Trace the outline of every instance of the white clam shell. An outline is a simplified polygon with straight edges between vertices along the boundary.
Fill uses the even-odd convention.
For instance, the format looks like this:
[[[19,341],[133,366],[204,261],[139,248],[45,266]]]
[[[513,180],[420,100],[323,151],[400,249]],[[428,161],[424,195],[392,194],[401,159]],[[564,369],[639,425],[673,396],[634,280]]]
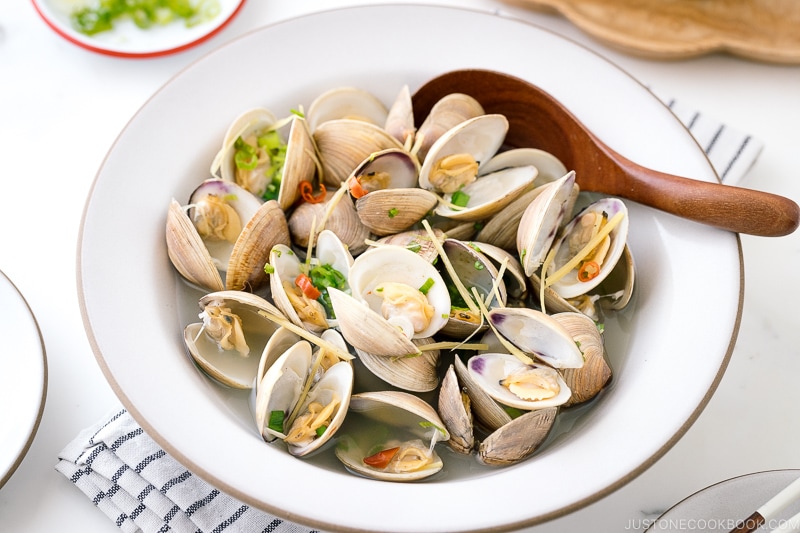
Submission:
[[[275,127],[277,119],[273,112],[265,108],[253,108],[238,115],[229,126],[223,138],[222,145],[213,162],[210,170],[212,175],[219,175],[223,180],[235,182],[234,144],[237,138],[246,136],[252,132],[263,132]]]
[[[490,158],[496,154],[503,142],[508,129],[508,120],[502,115],[492,114],[478,116],[456,125],[446,132],[434,142],[427,154],[420,169],[419,182],[420,186],[426,189],[433,190],[435,186],[428,180],[432,170],[437,162],[445,157],[456,154],[468,153],[480,164],[486,163]]]
[[[456,220],[475,221],[483,219],[495,214],[511,203],[533,184],[538,172],[535,166],[523,166],[506,168],[487,174],[480,174],[476,180],[460,189],[464,194],[470,195],[466,205],[461,209],[455,209],[446,204],[442,204],[434,210],[438,215]],[[445,194],[444,199],[449,203],[452,198],[452,194]]]
[[[410,436],[420,439],[426,447],[436,442],[449,440],[450,436],[443,422],[433,407],[414,395],[399,391],[374,391],[355,394],[351,397],[350,408],[352,412],[368,417],[372,423],[388,428],[389,432],[399,432],[401,439],[406,439]],[[379,443],[373,441],[371,437],[379,432],[363,432],[349,436],[344,435],[336,449],[336,455],[347,468],[367,477],[389,481],[413,481],[428,477],[440,471],[444,465],[442,461],[434,449],[432,463],[417,471],[393,473],[370,467],[363,462],[366,452]]]
[[[241,319],[243,332],[250,352],[247,356],[243,356],[235,350],[224,350],[212,339],[203,332],[203,322],[189,323],[184,330],[184,343],[191,357],[205,373],[220,383],[233,388],[249,390],[255,383],[262,354],[277,327],[257,312],[261,310],[279,312],[272,304],[257,295],[240,291],[219,291],[203,296],[199,301],[201,312],[211,305],[223,305],[230,308],[232,313]]]
[[[262,205],[261,201],[243,188],[233,182],[217,179],[208,179],[199,185],[189,197],[189,205],[193,206],[203,201],[210,196],[214,196],[225,199],[226,203],[232,207],[239,217],[243,227],[256,213]],[[230,258],[234,248],[234,243],[223,240],[204,240],[205,245],[215,264],[220,271],[224,272],[228,270]],[[187,215],[191,221],[193,217],[194,208],[190,208]]]
[[[528,366],[513,355],[502,353],[483,353],[470,358],[467,363],[467,368],[470,375],[479,387],[495,400],[504,405],[524,410],[534,410],[562,405],[570,399],[571,392],[565,381],[556,373],[559,389],[558,394],[551,398],[540,400],[526,400],[520,398],[499,383],[512,373]]]
[[[562,161],[549,152],[534,148],[515,148],[497,154],[482,167],[482,172],[487,173],[494,172],[501,169],[528,165],[534,165],[538,170],[535,185],[541,185],[555,180],[564,176],[568,171]]]
[[[491,309],[488,314],[489,319],[499,333],[524,352],[532,354],[554,368],[580,368],[584,363],[583,355],[570,334],[561,324],[550,316],[540,311],[529,308],[508,308]]]
[[[561,178],[541,186],[543,190],[531,202],[525,210],[520,220],[517,235],[517,249],[526,275],[529,276],[539,268],[544,260],[556,236],[561,221],[566,214],[575,178],[575,171],[571,171]]]
[[[431,278],[433,282],[426,294],[428,301],[434,308],[434,313],[428,326],[412,335],[413,339],[431,337],[445,325],[450,311],[450,297],[443,279],[437,269],[430,263],[414,252],[400,247],[387,246],[371,249],[356,258],[350,270],[349,282],[353,296],[364,302],[375,312],[379,313],[384,299],[375,290],[378,285],[384,282],[402,283],[416,289],[421,287]]]
[[[356,87],[344,86],[330,89],[317,96],[310,104],[306,114],[311,131],[315,130],[319,125],[330,120],[343,119],[359,120],[383,127],[386,122],[389,112],[384,103],[369,91]]]
[[[617,226],[610,231],[611,244],[598,275],[589,281],[580,281],[577,276],[577,270],[573,269],[575,273],[568,274],[551,285],[554,291],[564,298],[570,298],[589,292],[602,282],[612,271],[623,254],[626,243],[629,224],[626,204],[617,198],[604,198],[588,206],[574,217],[570,223],[565,226],[562,237],[553,244],[555,255],[547,274],[549,275],[556,271],[568,262],[572,257],[565,243],[569,237],[573,228],[577,226],[582,215],[589,211],[597,213],[606,213],[609,219],[621,212],[624,216]]]
[[[348,410],[353,382],[353,368],[349,362],[341,361],[330,367],[311,387],[305,399],[301,399],[302,391],[312,366],[314,357],[310,343],[304,340],[298,342],[283,353],[266,372],[257,389],[256,404],[256,415],[257,427],[266,441],[283,438],[284,434],[268,427],[267,421],[272,411],[282,411],[287,415],[302,401],[299,413],[303,413],[307,405],[316,400],[325,405],[335,398],[340,402],[324,434],[309,443],[301,446],[287,444],[289,453],[296,456],[304,456],[315,452],[332,438],[341,426]]]

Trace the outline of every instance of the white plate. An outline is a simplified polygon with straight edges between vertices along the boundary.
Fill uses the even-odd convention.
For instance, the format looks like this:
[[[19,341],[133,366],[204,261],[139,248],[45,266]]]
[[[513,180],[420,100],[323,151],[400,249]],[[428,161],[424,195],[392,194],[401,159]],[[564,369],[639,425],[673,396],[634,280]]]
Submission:
[[[32,0],[36,10],[50,28],[67,40],[86,49],[107,55],[122,57],[141,58],[162,56],[186,50],[212,37],[230,22],[243,6],[245,0],[219,0],[220,12],[212,19],[187,29],[182,22],[176,22],[143,30],[139,28],[130,20],[121,20],[115,24],[112,30],[89,36],[75,30],[71,25],[70,15],[75,5],[84,5],[83,0]]]
[[[646,533],[671,533],[688,530],[727,533],[738,526],[739,522],[747,520],[750,515],[800,476],[800,470],[775,470],[747,474],[725,480],[710,486],[688,497],[675,505],[650,524]],[[790,504],[774,517],[768,520],[758,531],[772,531],[781,525],[800,511],[800,500]]]
[[[207,55],[174,77],[141,108],[117,139],[100,170],[86,208],[81,237],[79,280],[86,327],[102,370],[127,408],[154,438],[185,465],[223,490],[277,515],[324,529],[372,531],[468,531],[525,526],[568,513],[604,496],[640,474],[680,438],[707,403],[722,376],[735,340],[742,306],[742,259],[739,237],[630,203],[630,245],[638,264],[637,293],[634,308],[606,324],[606,342],[616,376],[604,395],[535,457],[519,465],[487,473],[447,474],[427,483],[397,484],[370,481],[345,473],[339,465],[299,460],[263,443],[253,426],[245,396],[220,388],[202,376],[185,355],[180,332],[185,321],[197,319],[196,300],[178,298],[184,293],[168,260],[164,238],[165,217],[171,197],[185,203],[191,190],[205,177],[228,125],[242,111],[262,105],[281,115],[308,103],[323,90],[342,85],[361,86],[390,103],[404,83],[413,90],[439,73],[464,67],[491,68],[530,80],[556,96],[613,148],[643,165],[708,181],[718,178],[690,134],[661,102],[623,71],[587,49],[531,24],[483,12],[432,6],[386,5],[333,10],[281,22],[247,34]],[[263,50],[281,49],[270,56],[270,69],[243,68]],[[364,29],[379,29],[380,38]]]
[[[4,273],[0,272],[0,338],[4,347],[0,351],[0,362],[3,370],[0,374],[0,488],[8,481],[23,460],[37,432],[45,402],[47,381],[47,366],[43,342],[36,320],[23,296],[12,282]]]

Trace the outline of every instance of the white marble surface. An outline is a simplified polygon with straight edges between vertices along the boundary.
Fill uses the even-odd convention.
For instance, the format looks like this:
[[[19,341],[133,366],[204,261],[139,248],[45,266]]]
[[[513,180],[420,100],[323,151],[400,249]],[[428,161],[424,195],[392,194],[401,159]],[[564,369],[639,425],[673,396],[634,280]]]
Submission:
[[[41,424],[31,448],[12,478],[0,490],[0,530],[18,532],[113,531],[117,528],[53,467],[58,451],[83,428],[101,418],[116,401],[89,348],[79,311],[75,267],[78,230],[85,199],[102,158],[128,120],[153,92],[186,65],[239,34],[274,21],[338,5],[381,2],[350,2],[250,0],[230,27],[197,48],[161,59],[127,60],[98,55],[69,44],[44,25],[28,1],[0,2],[0,137],[3,236],[0,251],[0,268],[14,281],[26,297],[42,328],[49,364],[49,386]],[[712,483],[741,474],[768,469],[797,468],[800,430],[796,407],[800,404],[800,329],[793,305],[800,296],[797,271],[800,260],[800,232],[781,238],[742,237],[745,268],[745,299],[740,334],[727,371],[709,405],[681,440],[652,467],[617,492],[569,516],[529,529],[537,533],[573,531],[640,531],[661,512],[688,495]],[[592,41],[559,16],[525,11],[491,0],[432,0],[428,3],[465,6],[504,13],[535,22],[592,47],[639,79],[763,140],[766,148],[741,185],[800,199],[797,126],[800,122],[800,67],[769,65],[718,55],[683,61],[657,62],[621,54]],[[713,314],[715,302],[700,302]]]

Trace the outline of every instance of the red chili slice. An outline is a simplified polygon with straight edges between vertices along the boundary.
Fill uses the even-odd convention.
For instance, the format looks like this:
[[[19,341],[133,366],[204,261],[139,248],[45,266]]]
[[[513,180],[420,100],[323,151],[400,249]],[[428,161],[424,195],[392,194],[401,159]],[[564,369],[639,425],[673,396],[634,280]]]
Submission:
[[[361,184],[359,180],[356,176],[352,176],[348,181],[348,186],[350,193],[353,197],[357,199],[362,197],[368,193],[368,192]]]
[[[326,189],[323,183],[319,183],[320,191],[318,195],[314,197],[313,190],[313,185],[308,181],[301,181],[299,185],[299,191],[302,198],[305,202],[313,204],[324,202],[326,195]]]
[[[311,279],[305,274],[301,274],[296,277],[295,282],[298,288],[300,288],[304,295],[313,300],[315,300],[320,297],[321,293],[313,284]]]
[[[375,468],[382,469],[386,468],[386,467],[394,456],[399,450],[399,446],[394,448],[387,449],[377,452],[377,453],[363,459],[364,464]]]
[[[593,279],[599,275],[600,271],[600,267],[598,263],[594,261],[588,261],[582,265],[579,269],[578,274],[578,280],[582,282],[587,282]]]

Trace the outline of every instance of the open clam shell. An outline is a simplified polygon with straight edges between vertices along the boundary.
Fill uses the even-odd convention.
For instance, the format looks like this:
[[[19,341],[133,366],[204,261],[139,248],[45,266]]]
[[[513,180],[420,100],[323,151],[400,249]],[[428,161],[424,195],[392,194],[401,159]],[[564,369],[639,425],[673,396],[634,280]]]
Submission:
[[[579,346],[584,356],[585,362],[581,368],[563,369],[561,374],[573,393],[564,407],[585,402],[594,398],[608,383],[612,377],[612,370],[606,356],[602,334],[593,320],[582,313],[565,312],[552,315],[554,319],[564,326]]]
[[[306,341],[299,341],[281,355],[267,371],[259,384],[256,399],[256,419],[258,428],[265,440],[270,441],[280,437],[286,444],[290,454],[301,457],[311,454],[326,444],[336,433],[343,423],[348,409],[353,383],[353,368],[349,362],[343,361],[335,363],[324,371],[315,371],[320,351],[312,352],[311,345]]]
[[[458,124],[447,131],[432,145],[422,164],[419,176],[419,185],[423,188],[443,193],[452,193],[472,183],[479,173],[481,164],[486,162],[498,151],[504,140],[508,129],[508,120],[501,114],[487,114],[478,116]],[[461,155],[467,156],[462,160]]]
[[[467,363],[468,372],[478,386],[499,403],[511,407],[527,411],[562,405],[570,399],[571,392],[565,381],[557,371],[545,365],[524,363],[513,355],[504,353],[484,353],[471,357]]]
[[[559,179],[541,186],[542,190],[530,203],[526,208],[519,222],[517,234],[517,250],[526,275],[529,276],[540,267],[557,235],[557,231],[562,220],[571,210],[570,199],[572,194],[575,177],[575,171],[571,171]]]
[[[211,271],[212,266],[225,274],[225,289],[254,291],[265,285],[267,281],[263,266],[273,245],[279,243],[288,244],[290,240],[287,222],[283,211],[275,201],[261,202],[250,193],[234,183],[219,179],[208,179],[196,188],[190,198],[188,210],[182,209],[176,201],[172,200],[167,220],[166,237],[169,256],[178,271],[188,280],[212,291],[220,290],[221,276],[218,280]]]
[[[346,281],[341,288],[347,290],[347,281],[353,260],[352,256],[338,237],[329,230],[323,230],[319,235],[316,242],[315,256],[308,261],[308,267],[312,272],[306,272],[306,263],[300,260],[292,248],[284,245],[275,245],[271,251],[269,263],[272,268],[270,279],[271,295],[277,306],[293,323],[315,334],[338,324],[320,298],[309,299],[297,285],[297,278],[302,274],[314,276],[313,272],[316,268],[331,269]],[[327,291],[323,288],[318,288],[323,295]]]
[[[629,221],[625,204],[617,198],[604,198],[591,204],[578,213],[564,229],[560,238],[553,244],[554,258],[547,271],[548,277],[564,268],[589,239],[586,236],[587,232],[591,233],[591,227],[601,225],[605,221],[609,223],[619,217],[619,222],[602,242],[595,247],[592,254],[599,269],[590,279],[582,279],[578,265],[553,283],[548,283],[558,294],[565,298],[571,298],[589,292],[602,282],[614,268],[622,255],[626,244]]]
[[[578,312],[586,315],[595,321],[600,321],[604,310],[609,311],[617,311],[625,308],[632,298],[635,285],[635,267],[633,257],[627,243],[623,250],[622,256],[613,269],[597,287],[583,294],[573,298],[565,299],[549,286],[545,288],[543,293],[545,310],[549,313]],[[540,277],[535,273],[530,276],[531,286],[535,294],[539,294],[541,283]]]
[[[323,170],[323,183],[336,187],[346,180],[356,167],[372,154],[390,148],[402,149],[400,142],[383,129],[383,125],[377,125],[359,120],[347,119],[337,119],[324,122],[316,127],[312,134],[316,144]]]
[[[249,169],[238,169],[235,159],[236,153],[235,146],[237,139],[241,138],[256,148],[258,137],[274,130],[277,126],[278,120],[272,111],[265,108],[252,108],[238,115],[229,126],[223,138],[222,145],[211,166],[210,171],[213,176],[217,176],[227,181],[234,182],[246,189],[260,199],[265,193],[270,180],[264,178],[264,172],[270,164],[270,158],[268,154],[262,153],[260,158],[259,165]]]
[[[299,197],[299,185],[301,181],[313,181],[316,173],[316,150],[306,121],[303,117],[293,114],[283,120],[277,120],[271,111],[261,108],[255,108],[242,114],[231,124],[225,136],[223,145],[212,166],[212,174],[217,176],[217,168],[221,179],[235,182],[262,200],[277,199],[282,209],[287,210]],[[246,143],[255,156],[251,164],[237,164],[237,142]]]
[[[384,129],[406,147],[410,148],[415,136],[416,130],[414,121],[412,100],[408,85],[404,85],[399,92],[389,110],[384,125]]]
[[[448,368],[443,379],[438,398],[438,412],[450,435],[448,443],[457,453],[470,454],[475,444],[473,416],[470,396],[460,387],[453,363]]]
[[[490,432],[499,428],[511,421],[511,417],[508,412],[483,389],[470,373],[466,365],[459,357],[454,357],[454,370],[460,384],[470,398],[470,402],[476,422],[486,429]]]
[[[283,127],[289,129],[285,155],[277,200],[282,210],[288,210],[300,197],[300,185],[302,181],[314,182],[317,172],[317,153],[311,133],[305,119],[296,115],[292,115],[288,126]]]
[[[412,356],[404,357],[388,357],[380,355],[374,355],[368,352],[356,349],[357,354],[359,359],[370,372],[390,385],[405,390],[415,392],[427,392],[435,390],[439,383],[438,372],[439,350],[426,350]],[[435,342],[430,338],[412,340],[415,345],[420,346]]]
[[[469,119],[485,114],[484,108],[476,99],[471,96],[461,93],[453,93],[446,95],[436,102],[422,122],[416,133],[414,150],[420,161],[424,161],[430,148],[438,139],[455,126]]]
[[[487,309],[505,305],[507,297],[505,283],[502,279],[498,280],[499,272],[493,262],[481,252],[480,248],[472,243],[448,238],[442,243],[442,247],[448,259],[461,283],[470,290],[474,287],[484,301],[488,300]],[[451,306],[449,318],[441,333],[451,337],[465,339],[477,329],[485,329],[489,326],[482,322],[480,314],[472,313],[465,303],[457,303],[451,296]]]
[[[415,253],[399,247],[388,246],[371,249],[356,258],[350,270],[349,282],[354,298],[364,303],[377,314],[381,314],[392,327],[409,338],[424,338],[432,336],[446,324],[450,308],[450,298],[446,285],[438,270],[430,263]],[[347,310],[341,315],[337,307],[336,313],[344,332]],[[358,348],[373,353],[382,352],[353,344]],[[368,329],[363,323],[355,327]]]
[[[261,355],[276,329],[274,324],[260,315],[259,311],[279,312],[271,303],[256,295],[239,291],[219,291],[203,296],[199,301],[201,322],[188,324],[184,330],[184,342],[188,352],[197,365],[209,376],[220,383],[233,388],[248,389],[252,387],[256,379]]]
[[[433,475],[441,470],[444,464],[434,448],[437,442],[449,440],[450,436],[444,424],[433,407],[414,395],[399,391],[377,391],[354,394],[349,405],[351,412],[369,419],[370,429],[356,426],[341,437],[336,448],[336,456],[349,470],[367,477],[389,481],[412,481],[422,479]],[[396,447],[400,448],[394,456],[393,461],[401,459],[401,455],[409,453],[397,468],[392,461],[384,467],[373,466],[364,460],[372,454]],[[413,451],[407,452],[406,444],[411,444]],[[384,429],[375,431],[376,426]]]
[[[494,327],[500,334],[521,350],[528,354],[532,354],[554,368],[580,368],[584,362],[583,355],[570,334],[560,323],[544,313],[530,308],[513,308],[508,307],[489,310],[488,317]]]
[[[306,114],[311,131],[316,130],[319,125],[330,120],[347,119],[362,121],[383,127],[387,120],[388,110],[383,102],[372,93],[361,88],[349,86],[343,86],[330,89],[318,95],[310,104]]]
[[[437,197],[429,191],[416,187],[419,166],[415,158],[403,149],[388,149],[371,155],[357,167],[347,179],[351,194],[357,197],[355,205],[359,217],[363,224],[379,237],[404,231],[422,219],[437,204]]]

